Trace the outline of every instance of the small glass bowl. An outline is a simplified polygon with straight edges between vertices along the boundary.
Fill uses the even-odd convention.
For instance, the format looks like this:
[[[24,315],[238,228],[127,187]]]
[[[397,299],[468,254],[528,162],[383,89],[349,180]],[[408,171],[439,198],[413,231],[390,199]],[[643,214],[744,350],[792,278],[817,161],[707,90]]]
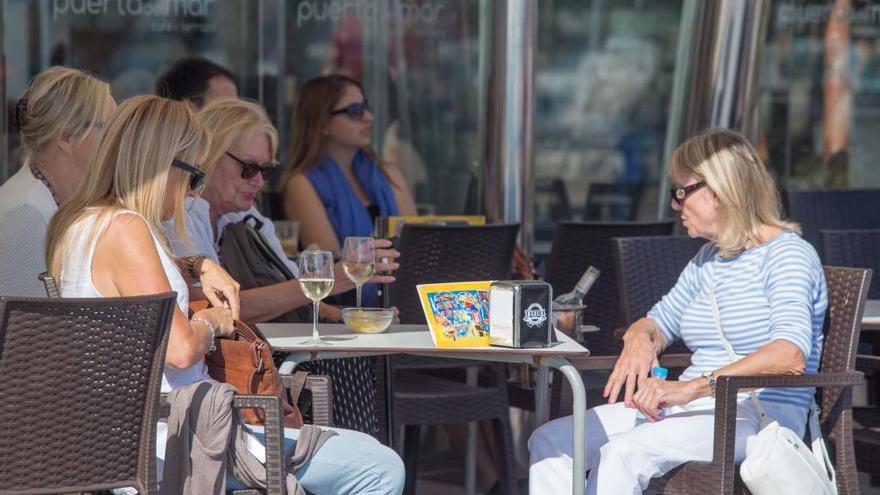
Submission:
[[[390,325],[394,317],[394,313],[392,309],[382,308],[346,308],[342,310],[344,324],[357,333],[372,334],[384,332]]]

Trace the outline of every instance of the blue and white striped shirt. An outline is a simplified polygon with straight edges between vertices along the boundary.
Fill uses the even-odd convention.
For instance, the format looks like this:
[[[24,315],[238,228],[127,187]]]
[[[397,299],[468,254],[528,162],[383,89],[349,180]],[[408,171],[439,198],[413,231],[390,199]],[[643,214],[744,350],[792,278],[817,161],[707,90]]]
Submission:
[[[772,341],[781,339],[793,343],[805,356],[807,374],[817,373],[823,342],[822,330],[827,304],[827,289],[823,268],[814,248],[792,231],[784,231],[772,240],[730,258],[721,257],[714,243],[707,243],[686,267],[673,288],[648,313],[669,343],[680,338],[693,351],[692,364],[681,376],[680,380],[696,379],[703,371],[713,371],[729,364],[731,360],[719,336],[712,310],[707,284],[713,284],[725,336],[738,356],[749,355]],[[814,392],[812,388],[784,389],[762,389],[757,394],[761,400],[807,407]]]

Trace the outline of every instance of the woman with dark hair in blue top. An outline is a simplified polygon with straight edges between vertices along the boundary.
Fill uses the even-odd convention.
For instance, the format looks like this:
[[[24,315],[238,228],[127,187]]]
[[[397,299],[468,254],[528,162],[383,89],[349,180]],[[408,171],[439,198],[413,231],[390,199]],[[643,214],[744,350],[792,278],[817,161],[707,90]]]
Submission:
[[[394,164],[380,161],[370,146],[373,116],[360,84],[353,79],[338,74],[310,79],[301,89],[292,131],[291,167],[285,180],[283,192],[286,217],[300,222],[300,239],[304,245],[316,244],[322,249],[339,252],[347,236],[371,236],[376,216],[415,215],[415,205],[402,174]],[[364,286],[364,301],[367,306],[378,305],[376,286]]]
[[[291,159],[291,165],[283,184],[284,209],[287,217],[300,223],[300,239],[305,246],[316,245],[325,250],[339,252],[346,236],[372,236],[375,216],[415,215],[415,206],[400,171],[390,163],[380,162],[370,146],[373,117],[361,86],[356,80],[341,75],[330,75],[309,80],[301,89],[293,121]],[[373,433],[377,427],[372,358],[349,358],[317,361],[307,365],[315,372],[332,377],[334,402],[334,420],[336,425]],[[368,284],[363,287],[363,302],[365,306],[379,306],[377,285]]]

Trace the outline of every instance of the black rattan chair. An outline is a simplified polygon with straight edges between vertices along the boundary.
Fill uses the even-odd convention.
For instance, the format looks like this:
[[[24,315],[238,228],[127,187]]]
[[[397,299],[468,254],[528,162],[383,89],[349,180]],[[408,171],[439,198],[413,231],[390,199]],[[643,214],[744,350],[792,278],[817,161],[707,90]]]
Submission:
[[[0,426],[0,493],[62,493],[104,490],[130,486],[145,494],[157,493],[155,439],[159,408],[159,392],[175,293],[127,298],[71,299],[0,298]]]
[[[823,262],[829,265],[864,268],[871,268],[874,274],[870,290],[867,299],[880,299],[880,229],[867,229],[865,230],[820,230],[819,237]]]
[[[880,228],[880,190],[861,190],[785,191],[784,200],[788,217],[801,224],[804,238],[819,251],[821,250],[819,235],[819,231],[834,229],[843,230]]]
[[[653,236],[671,235],[673,221],[656,222],[562,222],[558,224],[547,266],[546,280],[553,288],[554,296],[571,291],[588,266],[593,265],[602,272],[584,301],[587,306],[583,323],[598,326],[600,331],[585,335],[585,345],[593,356],[619,354],[622,345],[614,338],[612,330],[623,326],[624,321],[620,312],[618,289],[611,239],[618,237]]]
[[[267,464],[267,490],[249,489],[231,491],[235,495],[257,495],[265,493],[276,495],[285,493],[286,487],[284,483],[286,472],[283,460],[283,427],[281,421],[281,404],[279,398],[268,396],[236,395],[232,406],[237,409],[263,409],[266,413],[265,417]],[[332,426],[332,396],[329,376],[309,375],[303,388],[303,395],[307,395],[313,424],[323,426]],[[44,284],[49,299],[60,298],[60,292],[55,279],[46,271],[37,276]],[[294,375],[281,375],[281,381],[288,394],[288,401],[291,401],[290,391],[295,385]],[[157,417],[167,417],[170,406],[164,395],[160,393],[160,400]],[[85,299],[90,303],[101,299]],[[164,355],[163,351],[161,359],[164,364]]]
[[[406,493],[414,493],[417,469],[420,426],[487,420],[492,420],[497,452],[503,457],[499,472],[501,493],[517,494],[507,391],[506,375],[501,365],[480,364],[486,382],[476,387],[451,378],[465,367],[477,365],[474,361],[434,359],[411,356],[395,356],[389,359],[393,386],[393,419],[396,426],[405,426],[404,456],[407,472]],[[400,267],[395,273],[396,281],[388,288],[389,304],[399,307],[401,323],[426,323],[416,285],[426,283],[508,279],[519,225],[447,226],[407,224],[403,228],[400,238]],[[444,368],[439,372],[431,372],[431,368]]]
[[[671,471],[661,478],[653,479],[648,491],[652,493],[677,494],[726,494],[747,492],[742,484],[734,462],[737,392],[745,388],[790,387],[815,387],[821,391],[820,405],[822,431],[834,457],[839,494],[858,494],[859,490],[853,446],[852,417],[852,387],[862,382],[862,373],[855,371],[857,345],[865,302],[871,278],[871,270],[825,266],[825,271],[828,287],[829,304],[825,323],[825,337],[820,373],[811,375],[764,376],[724,376],[717,379],[715,418],[714,454],[711,462],[690,462]]]

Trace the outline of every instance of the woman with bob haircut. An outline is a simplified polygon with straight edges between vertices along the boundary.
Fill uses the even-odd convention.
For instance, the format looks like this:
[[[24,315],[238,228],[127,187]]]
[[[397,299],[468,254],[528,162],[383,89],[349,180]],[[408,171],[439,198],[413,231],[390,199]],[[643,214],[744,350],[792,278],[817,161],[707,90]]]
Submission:
[[[586,439],[588,477],[587,493],[643,493],[651,479],[689,461],[710,462],[713,448],[715,378],[727,375],[816,374],[823,344],[822,328],[827,304],[827,290],[823,267],[813,247],[799,236],[799,226],[781,219],[778,191],[762,160],[743,136],[730,130],[711,129],[682,143],[671,155],[669,173],[673,184],[671,207],[678,212],[689,236],[709,240],[683,271],[674,287],[642,318],[631,325],[624,334],[624,347],[603,391],[608,403],[587,410]],[[535,431],[530,440],[530,493],[570,493],[572,476],[572,417],[550,421]],[[756,393],[768,415],[802,436],[813,388],[759,389]],[[692,362],[676,382],[648,377],[659,353],[675,340],[681,340],[693,351]],[[736,462],[744,460],[748,440],[759,432],[760,416],[745,392],[737,397]],[[716,327],[712,299],[716,302],[725,335],[738,359],[731,360]],[[616,402],[623,391],[623,402]]]
[[[276,170],[275,155],[278,139],[277,133],[260,105],[252,101],[226,98],[212,101],[195,116],[212,136],[210,145],[205,147],[204,169],[209,173],[203,196],[186,198],[187,206],[183,221],[165,222],[165,230],[177,255],[206,255],[218,261],[217,244],[224,227],[230,223],[241,221],[247,215],[254,215],[261,223],[259,231],[281,260],[286,259],[271,222],[260,214],[253,203],[268,177]],[[404,474],[402,462],[394,451],[382,445],[370,435],[352,429],[356,403],[375,402],[371,368],[367,377],[326,373],[333,379],[334,413],[335,436],[328,439],[296,477],[309,493],[320,494],[368,493],[395,494],[402,490]],[[264,322],[309,302],[296,280],[241,291],[242,320]],[[339,268],[334,291],[350,290],[353,286]],[[367,433],[372,433],[377,427],[375,419],[358,417],[359,423],[368,423]],[[298,432],[286,428],[285,433],[290,447]],[[192,235],[194,242],[190,243],[178,233],[181,227]],[[373,279],[384,283],[395,280],[390,275],[380,275]],[[377,249],[378,256],[396,256],[396,251]],[[296,265],[287,260],[292,273],[297,274]],[[389,269],[397,266],[380,264],[379,270]],[[390,246],[390,242],[382,240],[380,246]]]
[[[55,65],[38,74],[28,84],[16,106],[16,125],[19,129],[23,166],[0,189],[0,294],[39,297],[46,294],[37,276],[46,270],[44,257],[46,229],[51,217],[60,205],[75,195],[84,175],[102,128],[117,107],[108,84],[85,72]]]

